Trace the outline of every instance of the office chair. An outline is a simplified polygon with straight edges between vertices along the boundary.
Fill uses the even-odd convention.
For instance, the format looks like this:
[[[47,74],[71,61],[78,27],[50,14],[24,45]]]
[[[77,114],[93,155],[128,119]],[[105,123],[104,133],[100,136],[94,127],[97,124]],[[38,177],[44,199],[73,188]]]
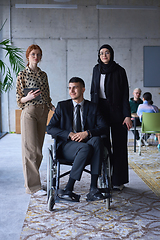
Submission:
[[[142,119],[142,123],[140,133],[140,142],[142,138],[142,133],[148,133],[153,134],[160,133],[160,112],[158,113],[149,113],[143,112]],[[139,146],[139,155],[141,155],[141,146]]]
[[[67,162],[67,160],[59,157],[57,155],[57,138],[52,136],[53,143],[48,150],[49,150],[49,156],[47,164],[47,197],[48,207],[50,211],[52,211],[55,203],[65,199],[59,196],[59,191],[60,179],[70,173],[70,171],[65,172],[62,174],[60,174],[60,169],[61,165],[65,165],[72,166],[72,162]],[[106,208],[108,209],[110,208],[111,196],[111,190],[112,186],[111,185],[111,173],[110,160],[108,152],[106,148],[104,148],[104,156],[102,164],[101,175],[100,175],[98,180],[100,189],[104,196],[106,204]],[[79,202],[79,200],[76,195],[73,201],[78,202]],[[85,168],[84,171],[90,174],[92,173],[89,170]]]

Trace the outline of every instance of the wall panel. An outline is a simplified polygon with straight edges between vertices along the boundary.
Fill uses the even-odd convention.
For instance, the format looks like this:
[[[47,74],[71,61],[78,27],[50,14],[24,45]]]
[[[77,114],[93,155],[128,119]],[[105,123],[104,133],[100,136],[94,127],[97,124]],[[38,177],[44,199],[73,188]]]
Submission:
[[[111,45],[115,52],[115,61],[125,68],[127,73],[130,89],[130,97],[132,97],[133,88],[138,87],[142,88],[142,93],[150,90],[154,97],[153,102],[160,107],[160,88],[151,88],[143,87],[143,46],[160,46],[160,10],[155,11],[151,10],[96,10],[96,4],[108,4],[113,5],[117,4],[122,5],[159,5],[159,0],[150,1],[146,0],[138,0],[134,1],[122,0],[117,1],[113,0],[108,1],[102,0],[75,0],[71,0],[70,4],[78,4],[78,9],[74,10],[46,9],[15,9],[15,3],[33,3],[31,0],[0,0],[0,24],[7,18],[7,22],[1,34],[2,38],[11,38],[15,45],[22,48],[26,51],[27,47],[33,43],[39,44],[43,51],[43,58],[39,66],[47,72],[50,86],[51,96],[55,105],[59,101],[69,97],[67,88],[69,79],[73,76],[78,76],[83,78],[86,83],[86,87],[85,98],[90,99],[90,87],[93,67],[97,62],[97,53],[98,49],[102,44],[107,43]],[[14,78],[14,88],[8,93],[2,94],[2,114],[3,118],[2,127],[3,131],[15,131],[15,109],[17,109],[17,105],[15,97],[15,90],[16,78]],[[53,3],[53,0],[34,0],[35,3]],[[4,60],[4,56],[1,51],[0,55]],[[11,4],[11,12],[10,9],[10,2]]]

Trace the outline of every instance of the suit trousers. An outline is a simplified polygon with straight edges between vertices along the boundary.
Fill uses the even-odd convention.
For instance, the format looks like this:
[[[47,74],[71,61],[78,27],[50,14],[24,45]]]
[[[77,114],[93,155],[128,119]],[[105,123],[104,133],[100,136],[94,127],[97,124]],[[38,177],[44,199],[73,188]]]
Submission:
[[[90,164],[91,166],[91,174],[99,175],[100,174],[101,164],[103,156],[103,145],[102,141],[100,137],[93,137],[84,143],[85,142],[79,142],[68,140],[70,141],[65,142],[61,145],[60,150],[66,160],[73,163],[72,170],[71,168],[70,176],[72,179],[80,181],[81,176],[84,168],[85,166]]]
[[[23,171],[25,183],[26,193],[30,194],[35,192],[41,189],[41,184],[39,170],[43,156],[42,154],[42,150],[44,139],[46,129],[46,125],[48,114],[48,107],[44,104],[38,104],[36,105],[31,105],[26,107],[22,110],[21,119],[21,127],[22,149],[22,153]]]

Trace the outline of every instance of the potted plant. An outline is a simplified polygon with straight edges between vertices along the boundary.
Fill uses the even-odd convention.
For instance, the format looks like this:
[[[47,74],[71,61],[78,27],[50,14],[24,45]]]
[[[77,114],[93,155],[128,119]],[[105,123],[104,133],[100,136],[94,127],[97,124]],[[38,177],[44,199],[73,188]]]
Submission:
[[[8,58],[9,62],[9,66],[3,61],[0,58],[0,93],[9,91],[12,88],[13,84],[13,78],[12,73],[16,75],[23,69],[24,69],[24,62],[22,56],[23,51],[19,48],[16,47],[12,45],[12,42],[8,39],[6,39],[0,42],[0,50],[4,51],[6,53],[4,54],[5,58]],[[0,99],[0,134],[2,130],[1,129],[1,96]],[[0,30],[1,32],[2,30],[2,29],[7,20],[8,19],[6,19]]]

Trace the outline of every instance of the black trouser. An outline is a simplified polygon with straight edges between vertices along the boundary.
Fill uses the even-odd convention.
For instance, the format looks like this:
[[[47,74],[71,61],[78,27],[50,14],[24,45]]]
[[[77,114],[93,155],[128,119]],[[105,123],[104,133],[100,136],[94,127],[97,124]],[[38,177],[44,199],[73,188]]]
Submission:
[[[108,127],[107,128],[108,133],[107,136],[106,141],[105,139],[106,144],[105,144],[110,154],[111,164],[113,167],[112,184],[115,185],[119,185],[124,184],[128,182],[128,159],[127,140],[128,133],[127,129],[122,123],[119,116],[117,116],[118,112],[108,101],[107,99],[99,99],[99,108],[106,121]]]
[[[60,150],[63,156],[67,161],[72,162],[73,162],[73,165],[71,170],[70,175],[71,178],[79,181],[81,177],[83,170],[85,166],[90,164],[91,166],[91,174],[98,175],[100,174],[101,164],[103,156],[103,145],[102,141],[100,137],[93,137],[90,139],[85,143],[81,142],[71,141],[65,142],[61,145]]]
[[[112,139],[108,138],[108,142],[107,147],[110,152],[111,150],[108,148],[111,147],[112,149],[111,158],[111,163],[113,166],[112,184],[115,185],[119,185],[127,183],[129,181],[128,170],[128,160],[127,141],[128,131],[123,127],[121,123],[112,123],[110,127],[109,129],[108,127],[108,133],[112,133],[111,134],[111,138]],[[107,135],[108,136],[110,134],[107,134]]]

